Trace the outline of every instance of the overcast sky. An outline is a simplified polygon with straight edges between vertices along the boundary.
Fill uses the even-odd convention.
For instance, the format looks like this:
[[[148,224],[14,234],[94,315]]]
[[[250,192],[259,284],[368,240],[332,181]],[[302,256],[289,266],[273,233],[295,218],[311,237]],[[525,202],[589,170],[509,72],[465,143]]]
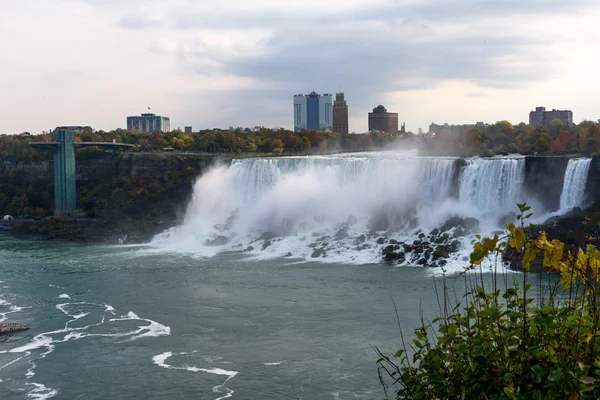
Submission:
[[[600,3],[596,0],[225,0],[0,0],[0,133],[38,132],[60,125],[86,125],[105,130],[126,127],[126,116],[148,111],[171,117],[171,128],[193,125],[194,130],[215,127],[244,126],[293,127],[293,94],[314,92],[325,93],[345,92],[349,107],[351,131],[367,131],[367,113],[380,103],[398,114],[409,130],[426,129],[431,122],[452,123],[495,122],[504,118],[514,123],[527,121],[529,111],[536,106],[574,110],[574,121],[600,118],[600,28]]]

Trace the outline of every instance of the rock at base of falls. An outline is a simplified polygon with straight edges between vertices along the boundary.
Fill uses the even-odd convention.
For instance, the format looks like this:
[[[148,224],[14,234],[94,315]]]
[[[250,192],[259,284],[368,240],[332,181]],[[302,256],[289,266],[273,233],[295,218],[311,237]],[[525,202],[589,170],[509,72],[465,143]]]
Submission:
[[[8,334],[15,333],[28,330],[29,328],[26,327],[22,325],[14,323],[0,323],[0,335],[4,334]]]

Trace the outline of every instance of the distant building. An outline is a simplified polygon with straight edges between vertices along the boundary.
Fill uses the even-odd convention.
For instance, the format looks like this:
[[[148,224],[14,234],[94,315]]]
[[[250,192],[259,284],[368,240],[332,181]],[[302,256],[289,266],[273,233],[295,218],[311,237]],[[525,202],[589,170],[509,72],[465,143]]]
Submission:
[[[559,119],[565,126],[569,126],[573,125],[573,114],[571,110],[560,110],[554,109],[550,111],[546,111],[545,107],[536,107],[535,111],[531,111],[529,114],[529,124],[535,126],[539,125],[548,126],[553,119]]]
[[[336,93],[336,99],[334,102],[332,111],[333,115],[333,131],[337,133],[344,134],[349,134],[348,113],[348,107],[344,97],[344,93]]]
[[[154,131],[169,132],[170,130],[170,119],[167,117],[163,117],[150,113],[145,113],[140,116],[131,116],[127,117],[127,129],[136,131],[147,132],[149,133]]]
[[[294,96],[294,131],[297,132],[302,129],[313,130],[333,130],[332,122],[333,118],[332,113],[332,95],[328,94],[320,95],[313,91],[313,92],[307,95],[298,94]]]
[[[388,112],[384,106],[378,105],[372,112],[368,114],[368,127],[369,131],[380,131],[388,133],[398,133],[398,113],[392,113]]]
[[[457,135],[462,132],[466,132],[472,129],[478,129],[483,131],[487,125],[483,122],[478,122],[474,124],[468,124],[450,125],[446,123],[442,125],[437,124],[433,123],[429,125],[429,133],[438,135],[441,134],[446,134]]]
[[[190,126],[185,126],[184,129],[184,133],[187,134],[192,134],[192,127]]]

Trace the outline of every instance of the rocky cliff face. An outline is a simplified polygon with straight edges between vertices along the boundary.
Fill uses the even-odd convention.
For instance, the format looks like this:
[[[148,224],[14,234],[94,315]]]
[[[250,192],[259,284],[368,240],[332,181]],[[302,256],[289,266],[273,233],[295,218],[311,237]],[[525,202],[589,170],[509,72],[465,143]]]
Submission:
[[[524,192],[528,198],[533,198],[548,211],[554,211],[559,209],[564,176],[567,166],[569,158],[565,157],[526,156],[525,171]]]
[[[78,181],[86,182],[98,179],[154,176],[176,170],[184,169],[189,166],[201,170],[215,163],[214,157],[191,155],[178,155],[159,153],[120,153],[100,152],[96,153],[84,152],[78,152],[76,162],[76,172]],[[15,168],[23,174],[23,179],[30,181],[45,178],[53,178],[53,172],[54,164],[52,160],[33,162],[20,162],[4,161],[0,163],[0,173]],[[226,160],[220,162],[231,162]]]

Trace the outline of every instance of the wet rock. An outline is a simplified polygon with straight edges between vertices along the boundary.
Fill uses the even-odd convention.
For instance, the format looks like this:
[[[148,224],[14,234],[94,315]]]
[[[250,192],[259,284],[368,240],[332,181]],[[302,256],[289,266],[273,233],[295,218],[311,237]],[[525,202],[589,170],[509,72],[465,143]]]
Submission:
[[[457,238],[462,237],[469,235],[470,232],[465,228],[461,226],[457,227],[452,236],[453,238]]]
[[[384,252],[384,258],[386,262],[390,262],[398,259],[399,256],[398,253],[397,253],[393,251],[387,251],[389,252]]]
[[[388,242],[391,244],[398,244],[398,241],[394,239],[392,239]]]
[[[370,248],[370,245],[365,243],[365,244],[360,245],[362,246],[358,246],[357,245],[356,250],[362,251],[360,250],[364,250]]]
[[[456,216],[454,216],[447,219],[440,229],[442,231],[447,231],[454,228],[462,227],[464,232],[470,233],[474,231],[479,231],[479,222],[477,219],[468,217],[464,218]]]
[[[422,246],[427,247],[431,245],[430,242],[424,241],[422,242]]]
[[[263,244],[262,246],[262,250],[264,250],[272,245],[271,241],[270,240],[266,240]]]
[[[433,258],[434,260],[442,258],[447,258],[449,255],[449,253],[446,247],[444,246],[438,246],[433,253]]]
[[[426,236],[424,233],[421,233],[417,236],[422,239],[423,238]]]
[[[450,245],[450,247],[451,251],[456,252],[456,251],[460,250],[461,244],[462,243],[458,240],[454,240]]]
[[[428,259],[430,258],[433,252],[433,249],[429,249],[425,251],[424,256]]]
[[[420,260],[416,263],[419,265],[422,265],[423,266],[427,265],[428,261],[424,256],[423,258],[419,259]]]
[[[354,240],[354,245],[359,245],[365,242],[366,240],[366,236],[363,234],[362,234]]]
[[[440,267],[442,267],[446,265],[447,265],[447,261],[445,260],[440,260],[437,262]]]
[[[206,240],[205,244],[208,246],[221,246],[226,244],[229,242],[229,238],[225,236],[220,235],[218,236],[212,240]]]
[[[264,232],[259,239],[260,240],[271,240],[276,238],[277,236],[275,233],[271,232]]]
[[[321,257],[325,254],[325,250],[324,248],[321,248],[314,250],[312,254],[311,255],[312,258],[317,258]]]
[[[385,239],[382,237],[381,237],[377,240],[377,244],[381,244],[380,245],[385,243]]]
[[[30,329],[22,325],[14,323],[7,323],[3,322],[1,323],[0,324],[0,335],[4,334],[8,334],[20,332],[25,331]]]
[[[438,228],[433,229],[430,233],[430,235],[435,236],[437,236],[440,232]]]
[[[293,256],[291,252],[289,252],[285,255],[283,256],[286,258],[288,258]]]
[[[441,244],[445,243],[447,239],[444,239],[446,238],[439,236],[441,237],[436,238],[434,242],[436,244]]]
[[[419,246],[417,246],[413,248],[413,252],[416,254],[422,254],[424,251],[423,247]]]
[[[254,251],[254,247],[253,246],[249,246],[243,251],[248,252]]]
[[[412,246],[408,244],[404,244],[404,251],[407,252],[412,252],[413,250],[413,246]]]
[[[316,248],[318,245],[318,243],[314,242],[316,243],[312,243],[307,246],[310,248]]]
[[[422,245],[422,241],[420,240],[414,240],[413,245],[418,246]]]
[[[348,230],[345,226],[344,228],[339,229],[335,236],[335,239],[340,240],[344,239],[348,237]]]

